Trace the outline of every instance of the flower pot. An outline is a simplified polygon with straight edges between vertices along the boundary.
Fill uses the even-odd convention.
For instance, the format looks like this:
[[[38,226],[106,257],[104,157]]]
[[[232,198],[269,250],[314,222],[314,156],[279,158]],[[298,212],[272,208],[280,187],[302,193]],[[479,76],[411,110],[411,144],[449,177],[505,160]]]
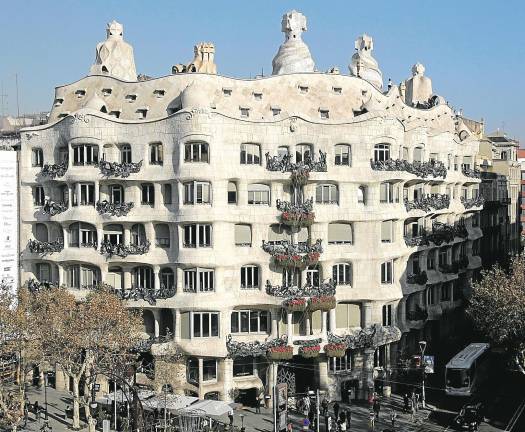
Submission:
[[[272,361],[287,360],[291,360],[293,357],[293,347],[289,346],[276,346],[278,347],[273,347],[268,350],[266,354],[268,359]]]
[[[319,345],[315,345],[313,346],[301,346],[299,349],[299,353],[302,357],[307,358],[314,358],[318,356],[320,352],[320,347]]]
[[[295,298],[297,299],[293,299],[285,300],[283,303],[283,307],[285,308],[290,312],[298,312],[306,310],[307,304],[306,300],[302,298]]]
[[[276,263],[284,267],[293,268],[300,268],[300,269],[304,268],[305,264],[303,260],[300,255],[278,255],[275,257]]]
[[[345,355],[346,351],[346,346],[347,345],[343,344],[330,343],[325,345],[324,350],[327,356],[330,357],[342,357]]]
[[[313,224],[316,215],[312,212],[308,213],[300,212],[291,213],[293,212],[283,212],[281,216],[281,223],[291,226],[297,226],[302,227],[309,226]]]
[[[307,254],[306,254],[303,259],[304,265],[308,266],[312,266],[317,264],[319,260],[320,256],[321,255],[317,252],[311,252]]]
[[[336,300],[334,296],[323,296],[319,297],[312,297],[310,300],[309,308],[311,311],[315,311],[319,310],[324,311],[329,311],[336,307]]]

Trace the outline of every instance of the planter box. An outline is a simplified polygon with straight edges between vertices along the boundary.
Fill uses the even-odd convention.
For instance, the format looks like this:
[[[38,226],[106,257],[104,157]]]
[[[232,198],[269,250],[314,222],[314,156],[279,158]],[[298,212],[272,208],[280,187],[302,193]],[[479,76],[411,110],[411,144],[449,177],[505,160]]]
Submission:
[[[306,300],[304,299],[293,299],[289,300],[285,300],[283,303],[283,307],[287,309],[288,311],[293,312],[297,312],[306,310],[307,304]]]
[[[301,346],[299,349],[299,353],[302,357],[307,358],[314,358],[318,356],[320,352],[320,348],[319,344],[314,346],[310,346],[306,347],[307,346]]]
[[[329,357],[342,357],[345,355],[346,351],[346,346],[343,344],[326,344],[324,348],[325,354]]]
[[[327,296],[323,297],[313,297],[310,301],[309,308],[311,311],[315,311],[319,310],[324,311],[328,311],[336,307],[336,300],[334,296]]]
[[[267,352],[267,357],[268,359],[273,361],[284,360],[291,360],[293,357],[293,347],[289,346],[284,346],[280,347],[274,347],[270,348]]]

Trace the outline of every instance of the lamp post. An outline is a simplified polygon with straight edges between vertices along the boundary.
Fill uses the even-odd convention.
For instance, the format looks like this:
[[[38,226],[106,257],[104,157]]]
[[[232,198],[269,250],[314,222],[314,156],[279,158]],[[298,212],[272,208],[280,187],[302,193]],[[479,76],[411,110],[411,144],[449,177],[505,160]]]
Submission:
[[[424,354],[426,349],[427,343],[426,341],[421,341],[419,342],[419,346],[421,353],[422,374],[422,408],[426,408],[425,386],[425,371]]]
[[[239,431],[244,432],[245,432],[244,423],[244,414],[240,414],[239,416],[241,419],[241,430]]]
[[[48,418],[48,411],[47,392],[48,374],[47,370],[45,373],[44,371],[44,387],[45,405],[45,419],[47,422]]]

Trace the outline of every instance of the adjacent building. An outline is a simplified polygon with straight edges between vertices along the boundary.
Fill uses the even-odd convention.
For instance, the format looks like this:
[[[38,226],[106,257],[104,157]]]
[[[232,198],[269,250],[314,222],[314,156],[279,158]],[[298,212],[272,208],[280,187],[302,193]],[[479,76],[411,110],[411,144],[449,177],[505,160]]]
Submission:
[[[197,44],[193,61],[173,66],[171,75],[154,79],[137,75],[131,46],[123,40],[123,27],[114,21],[107,26],[107,40],[97,46],[97,58],[88,77],[57,88],[48,124],[23,130],[20,164],[21,230],[21,278],[32,287],[52,283],[66,286],[80,297],[102,283],[109,285],[132,307],[143,311],[145,334],[151,337],[151,353],[158,372],[170,372],[174,391],[210,398],[251,403],[263,388],[268,394],[276,382],[287,382],[291,393],[305,391],[307,386],[328,389],[331,398],[366,397],[379,386],[388,393],[390,371],[398,358],[418,352],[417,342],[445,336],[439,331],[441,314],[460,306],[469,280],[480,267],[480,176],[476,166],[479,138],[433,89],[422,64],[413,66],[412,76],[398,86],[383,87],[381,70],[373,56],[373,39],[366,35],[357,38],[348,76],[333,68],[325,73],[317,71],[311,53],[300,35],[306,28],[306,17],[295,11],[283,15],[282,30],[286,37],[273,61],[273,75],[250,80],[217,75],[212,43]]]

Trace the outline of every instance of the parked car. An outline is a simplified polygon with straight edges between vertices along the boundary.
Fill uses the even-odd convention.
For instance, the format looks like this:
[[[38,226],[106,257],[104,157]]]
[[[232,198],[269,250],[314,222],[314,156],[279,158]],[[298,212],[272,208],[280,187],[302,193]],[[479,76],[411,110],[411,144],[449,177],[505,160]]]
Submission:
[[[454,426],[461,430],[473,431],[477,431],[480,424],[483,420],[483,407],[481,403],[470,403],[463,406],[459,413],[454,419]]]

